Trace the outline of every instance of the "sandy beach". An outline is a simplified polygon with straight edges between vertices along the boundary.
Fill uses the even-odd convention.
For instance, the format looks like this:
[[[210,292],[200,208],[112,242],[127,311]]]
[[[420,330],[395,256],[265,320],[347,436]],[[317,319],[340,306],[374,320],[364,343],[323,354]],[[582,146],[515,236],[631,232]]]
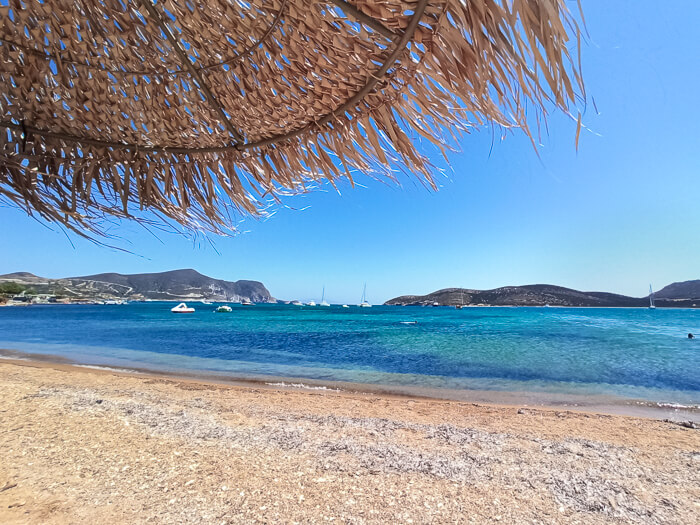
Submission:
[[[0,523],[320,523],[331,522],[354,523],[692,523],[700,507],[700,431],[669,422],[640,418],[344,392],[222,385],[191,380],[122,373],[59,364],[4,360],[0,364],[0,450]]]

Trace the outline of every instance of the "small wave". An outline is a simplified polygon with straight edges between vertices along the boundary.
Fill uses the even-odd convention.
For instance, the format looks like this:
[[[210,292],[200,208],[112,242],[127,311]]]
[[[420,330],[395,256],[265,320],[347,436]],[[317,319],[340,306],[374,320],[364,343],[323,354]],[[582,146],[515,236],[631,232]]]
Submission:
[[[668,408],[682,410],[700,410],[700,405],[685,405],[678,403],[653,402],[652,402],[639,402],[640,405],[655,406],[659,408]]]
[[[685,410],[700,410],[700,405],[686,405],[675,403],[656,403],[656,405],[662,408],[687,409]]]
[[[31,359],[23,357],[18,356],[6,355],[0,355],[0,359],[3,359],[17,361],[31,361]]]
[[[130,369],[110,367],[109,366],[85,365],[78,364],[73,366],[84,368],[100,370],[119,372],[133,374],[142,374],[142,372]]]
[[[331,388],[323,386],[316,386],[308,385],[301,383],[291,383],[279,382],[277,383],[264,383],[269,386],[281,387],[306,389],[311,390],[315,390],[332,391],[339,392],[343,390],[336,388]]]

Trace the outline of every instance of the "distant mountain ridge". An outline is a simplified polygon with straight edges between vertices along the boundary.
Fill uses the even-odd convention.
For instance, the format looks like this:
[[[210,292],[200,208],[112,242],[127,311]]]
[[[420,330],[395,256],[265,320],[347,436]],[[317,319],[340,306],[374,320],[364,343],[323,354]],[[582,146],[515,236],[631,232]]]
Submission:
[[[443,306],[470,305],[497,306],[546,306],[619,307],[643,307],[649,305],[649,297],[636,298],[607,292],[586,292],[547,284],[502,287],[490,290],[480,290],[456,288],[443,289],[424,295],[405,295],[388,300],[385,305],[411,305],[428,306],[436,304]],[[700,280],[674,283],[655,293],[655,305],[661,307],[700,307]]]
[[[182,301],[193,300],[226,301],[236,302],[245,300],[259,303],[276,302],[262,282],[247,280],[240,280],[234,282],[211,278],[190,268],[156,273],[132,274],[106,273],[87,276],[50,279],[36,276],[26,272],[19,272],[0,276],[0,281],[14,281],[30,287],[40,294],[52,294],[71,299],[101,300],[116,299],[138,299]]]
[[[694,280],[673,283],[663,288],[654,294],[657,299],[672,299],[674,300],[687,298],[700,299],[700,279]]]

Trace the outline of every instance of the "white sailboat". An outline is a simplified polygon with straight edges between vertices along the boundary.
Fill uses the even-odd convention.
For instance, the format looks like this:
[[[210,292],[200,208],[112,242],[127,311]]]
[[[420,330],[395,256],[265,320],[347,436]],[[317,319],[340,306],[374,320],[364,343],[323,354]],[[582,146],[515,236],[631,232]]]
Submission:
[[[648,308],[651,309],[655,309],[656,307],[654,303],[654,296],[652,286],[650,283],[649,288],[649,299],[650,303]]]
[[[361,307],[371,307],[371,305],[366,299],[366,282],[364,285],[362,297],[361,302],[358,306]]]
[[[456,309],[461,309],[465,307],[464,298],[464,291],[462,288],[460,295],[461,300],[460,303],[455,306]]]
[[[322,294],[322,298],[320,304],[320,306],[328,307],[331,305],[326,301],[325,300],[325,285],[323,288]]]

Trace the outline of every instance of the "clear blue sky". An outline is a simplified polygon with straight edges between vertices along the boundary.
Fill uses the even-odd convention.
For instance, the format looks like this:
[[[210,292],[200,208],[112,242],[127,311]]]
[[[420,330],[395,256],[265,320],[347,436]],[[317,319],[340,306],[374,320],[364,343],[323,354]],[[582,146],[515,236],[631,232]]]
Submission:
[[[406,179],[402,189],[362,179],[363,188],[342,187],[342,196],[330,189],[286,201],[291,206],[305,210],[281,209],[267,221],[246,220],[243,234],[232,238],[213,238],[217,251],[204,242],[161,233],[158,240],[134,225],[125,225],[119,233],[132,243],[122,244],[137,255],[108,250],[72,236],[73,246],[62,231],[51,231],[13,208],[0,207],[0,272],[27,271],[52,278],[110,271],[137,273],[190,267],[217,278],[262,280],[276,298],[318,299],[324,284],[329,301],[358,302],[366,280],[369,300],[377,304],[395,295],[425,293],[444,287],[490,288],[513,284],[552,283],[585,290],[599,290],[644,296],[651,282],[656,289],[676,280],[700,279],[700,41],[698,34],[700,3],[694,0],[659,3],[648,0],[584,1],[590,39],[583,49],[584,74],[589,95],[595,99],[599,115],[589,102],[578,153],[574,147],[575,123],[560,115],[552,117],[538,159],[527,139],[518,132],[496,142],[490,155],[492,136],[487,130],[463,138],[461,153],[451,155],[452,171],[439,181],[442,188],[434,194]]]

